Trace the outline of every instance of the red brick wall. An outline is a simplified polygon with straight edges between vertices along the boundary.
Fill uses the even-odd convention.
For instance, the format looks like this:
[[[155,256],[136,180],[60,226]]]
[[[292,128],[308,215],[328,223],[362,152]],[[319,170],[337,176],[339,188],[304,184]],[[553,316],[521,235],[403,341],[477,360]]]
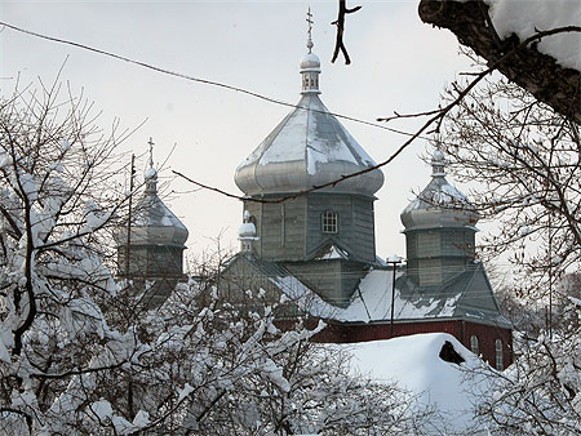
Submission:
[[[479,354],[494,367],[496,362],[496,354],[495,343],[496,339],[501,339],[503,346],[503,366],[506,367],[512,363],[512,337],[510,329],[460,320],[442,320],[438,321],[431,321],[408,323],[395,323],[393,327],[393,337],[424,333],[443,332],[451,334],[459,340],[466,348],[471,349],[470,338],[473,335],[477,336],[479,343]],[[363,342],[390,338],[390,323],[384,324],[330,324],[321,332],[314,337],[314,341],[326,343],[348,343]]]

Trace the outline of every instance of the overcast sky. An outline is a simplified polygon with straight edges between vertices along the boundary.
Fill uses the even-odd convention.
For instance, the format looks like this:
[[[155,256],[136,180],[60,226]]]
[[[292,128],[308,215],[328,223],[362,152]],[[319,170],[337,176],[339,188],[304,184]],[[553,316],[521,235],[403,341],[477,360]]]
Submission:
[[[299,62],[306,50],[306,9],[310,4],[314,17],[314,51],[321,58],[323,72],[321,78],[322,100],[331,111],[370,121],[394,112],[424,111],[436,107],[445,85],[453,81],[459,72],[471,70],[467,59],[458,54],[458,43],[451,33],[422,24],[417,14],[418,0],[366,2],[358,13],[348,16],[345,39],[353,64],[330,63],[335,34],[330,22],[336,18],[337,2],[269,1],[206,2],[200,1],[17,1],[0,1],[0,20],[40,33],[78,42],[188,75],[225,83],[291,103],[298,102],[300,89]],[[211,192],[194,191],[186,182],[171,177],[172,168],[202,182],[239,194],[233,178],[236,167],[291,109],[242,94],[167,76],[129,63],[4,29],[0,34],[0,93],[10,93],[19,74],[21,83],[31,83],[39,77],[51,82],[68,56],[62,78],[83,91],[104,112],[97,123],[106,129],[117,116],[125,127],[132,128],[148,120],[122,148],[140,154],[146,152],[148,137],[154,137],[156,162],[168,161],[161,176],[171,183],[167,202],[191,231],[187,245],[194,254],[213,247],[212,239],[223,234],[222,246],[237,248],[236,233],[242,217],[242,204]],[[399,215],[413,195],[429,181],[430,169],[418,157],[429,145],[421,139],[385,169],[386,183],[377,194],[376,211],[377,247],[379,256],[406,255]],[[377,162],[386,159],[404,141],[405,137],[345,120],[343,124]],[[410,131],[418,122],[392,125]]]

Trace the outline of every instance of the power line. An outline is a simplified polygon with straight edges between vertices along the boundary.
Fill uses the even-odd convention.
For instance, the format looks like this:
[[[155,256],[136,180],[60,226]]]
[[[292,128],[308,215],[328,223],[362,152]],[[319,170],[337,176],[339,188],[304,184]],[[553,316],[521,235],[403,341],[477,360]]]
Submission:
[[[164,68],[142,61],[77,42],[47,35],[35,32],[0,20],[0,26],[31,36],[45,40],[71,46],[132,64],[163,74],[182,79],[206,85],[213,86],[236,92],[242,93],[267,102],[291,108],[302,108],[300,106],[290,103],[253,91],[218,81],[191,76],[187,74],[174,71]],[[413,133],[408,132],[354,117],[333,112],[324,112],[339,118],[372,127],[388,131],[405,136],[412,137]],[[308,109],[314,112],[324,113],[323,111],[312,109]]]
[[[194,77],[186,74],[173,71],[101,49],[84,44],[43,34],[22,28],[0,20],[0,25],[15,31],[49,41],[72,46],[78,48],[126,62],[160,73],[190,81],[217,87],[245,94],[271,103],[293,108],[305,109],[298,105],[292,104],[245,89],[221,82]],[[362,175],[388,165],[396,158],[412,143],[419,138],[424,138],[423,133],[431,126],[433,122],[444,116],[455,103],[455,101],[445,108],[437,110],[436,114],[423,123],[421,127],[412,133],[403,131],[360,119],[339,114],[315,109],[307,109],[314,112],[329,114],[339,118],[403,135],[409,137],[389,157],[379,163],[356,172],[342,176],[336,180],[306,189],[295,194],[274,200],[268,200],[252,198],[248,198],[248,201],[278,203],[303,196],[311,192],[334,186],[348,179]],[[242,200],[247,198],[198,182],[178,172],[172,171],[177,175],[185,179],[198,187],[213,191],[231,198]],[[434,115],[431,111],[422,115]],[[480,80],[475,79],[472,86]],[[461,93],[459,99],[465,94]],[[465,92],[467,93],[471,86]]]

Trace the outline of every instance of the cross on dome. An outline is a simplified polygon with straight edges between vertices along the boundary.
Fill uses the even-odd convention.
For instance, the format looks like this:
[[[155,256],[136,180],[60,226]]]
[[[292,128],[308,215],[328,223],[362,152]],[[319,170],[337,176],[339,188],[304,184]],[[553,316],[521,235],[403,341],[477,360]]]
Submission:
[[[312,30],[314,22],[312,18],[313,18],[313,13],[312,15],[310,7],[309,5],[307,12],[307,16],[306,20],[308,24],[308,36],[307,43],[308,53],[310,54],[312,49],[314,45],[312,41]]]
[[[154,166],[153,151],[153,147],[155,144],[153,141],[152,137],[150,137],[148,142],[149,148],[149,166],[146,170],[144,176],[146,184],[146,193],[154,195],[157,193],[157,171]]]
[[[149,148],[149,155],[150,161],[149,159],[150,167],[151,168],[155,167],[154,166],[153,157],[153,147],[155,144],[153,141],[152,137],[150,137],[148,142]]]
[[[312,31],[314,22],[312,18],[313,16],[309,7],[307,12],[307,16],[306,20],[308,24],[307,35],[307,44],[308,52],[301,61],[300,66],[300,72],[302,76],[302,94],[312,93],[316,94],[320,94],[319,85],[319,74],[322,72],[320,68],[321,64],[318,56],[311,52],[314,45],[312,38]]]

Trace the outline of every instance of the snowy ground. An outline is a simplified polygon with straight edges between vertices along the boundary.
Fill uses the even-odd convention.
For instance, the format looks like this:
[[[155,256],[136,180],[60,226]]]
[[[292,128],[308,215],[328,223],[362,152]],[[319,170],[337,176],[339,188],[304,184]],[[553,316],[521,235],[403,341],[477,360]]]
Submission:
[[[472,418],[474,406],[489,391],[485,377],[472,370],[482,366],[483,362],[467,349],[454,337],[445,333],[431,333],[406,336],[387,340],[341,345],[353,354],[352,363],[353,372],[382,381],[397,382],[399,386],[408,390],[419,397],[420,404],[435,406],[445,421],[446,428],[453,433],[459,433],[469,428],[474,431]],[[438,357],[445,340],[451,342],[456,352],[464,358],[465,362],[459,365],[444,361]]]

